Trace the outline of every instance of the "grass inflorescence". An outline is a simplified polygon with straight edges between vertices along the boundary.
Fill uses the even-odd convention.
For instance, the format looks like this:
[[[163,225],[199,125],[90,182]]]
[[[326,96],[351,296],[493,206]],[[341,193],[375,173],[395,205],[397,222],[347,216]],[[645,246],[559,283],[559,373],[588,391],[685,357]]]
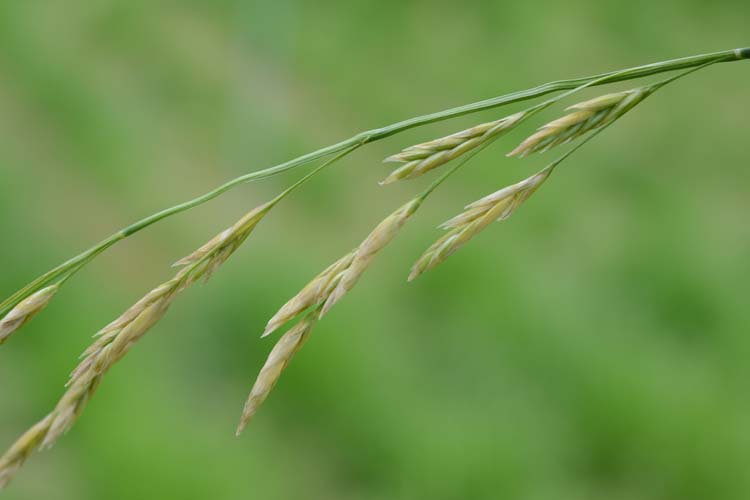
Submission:
[[[168,217],[200,205],[245,182],[272,176],[326,157],[324,162],[269,202],[260,205],[174,265],[180,268],[173,277],[151,290],[116,319],[99,331],[69,378],[64,392],[53,410],[23,434],[0,458],[0,489],[8,484],[34,450],[51,446],[74,425],[109,370],[130,351],[135,344],[162,319],[176,298],[197,281],[209,279],[237,250],[277,203],[330,165],[368,143],[392,136],[408,129],[557,92],[556,96],[513,114],[405,148],[385,161],[402,163],[381,184],[418,177],[460,158],[419,194],[410,199],[378,223],[359,244],[317,275],[271,317],[262,334],[263,338],[296,321],[275,344],[252,387],[239,421],[238,434],[248,425],[295,354],[309,338],[314,327],[333,306],[352,290],[383,249],[392,243],[401,230],[442,183],[474,157],[527,120],[573,94],[587,88],[677,70],[685,70],[658,82],[619,92],[608,93],[568,107],[566,115],[548,123],[509,152],[508,156],[523,157],[581,139],[577,144],[534,175],[482,197],[440,227],[448,231],[425,251],[410,270],[409,281],[438,265],[493,222],[507,219],[549,179],[552,172],[570,155],[667,84],[694,71],[716,63],[750,58],[750,49],[738,49],[672,60],[583,78],[564,80],[374,129],[267,169],[241,176],[197,198],[156,213],[117,232],[77,256],[47,272],[0,303],[0,345],[49,305],[66,281],[116,243]]]

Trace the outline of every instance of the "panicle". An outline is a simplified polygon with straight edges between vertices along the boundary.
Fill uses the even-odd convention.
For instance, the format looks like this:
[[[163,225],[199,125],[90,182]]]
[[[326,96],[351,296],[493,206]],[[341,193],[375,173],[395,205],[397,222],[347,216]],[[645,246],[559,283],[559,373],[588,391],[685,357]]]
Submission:
[[[236,433],[240,435],[257,411],[275,385],[284,370],[293,357],[306,341],[319,317],[319,309],[315,309],[297,324],[282,335],[270,353],[255,382],[244,406],[241,418]]]
[[[395,170],[380,183],[387,184],[400,180],[416,178],[452,160],[498,136],[503,133],[507,132],[517,125],[529,114],[526,110],[495,121],[484,123],[439,139],[408,147],[399,153],[386,158],[384,162],[399,162],[405,164]]]
[[[618,119],[651,94],[655,90],[653,86],[638,88],[622,92],[606,94],[584,102],[573,105],[567,108],[570,113],[543,126],[535,133],[526,139],[506,156],[524,157],[537,152],[544,152],[552,148],[569,142],[580,137],[588,132],[605,126]]]
[[[530,177],[512,185],[499,190],[465,207],[464,212],[443,223],[440,227],[449,231],[426,250],[413,266],[408,278],[410,282],[424,272],[433,268],[444,261],[457,250],[491,223],[496,220],[504,220],[510,217],[519,206],[530,197],[549,176],[553,170],[550,166]]]
[[[41,289],[28,297],[19,303],[0,320],[0,345],[4,343],[13,333],[29,322],[32,318],[46,307],[58,291],[60,285],[59,283]]]

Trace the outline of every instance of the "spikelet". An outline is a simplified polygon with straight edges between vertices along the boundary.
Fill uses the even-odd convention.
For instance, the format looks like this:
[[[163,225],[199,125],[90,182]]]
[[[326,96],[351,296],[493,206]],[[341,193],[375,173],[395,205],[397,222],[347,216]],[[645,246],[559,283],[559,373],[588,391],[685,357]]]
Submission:
[[[321,316],[327,313],[333,305],[355,286],[360,277],[370,265],[375,255],[379,252],[394,239],[400,229],[421,205],[423,198],[418,197],[405,204],[383,220],[368,236],[357,249],[351,263],[346,270],[342,272],[341,278],[333,291],[327,298],[321,311]]]
[[[322,305],[320,316],[324,314],[345,294],[354,286],[361,275],[369,266],[374,256],[394,238],[398,231],[408,219],[419,207],[423,199],[418,197],[410,201],[385,218],[368,236],[359,246],[335,262],[318,275],[303,288],[300,292],[287,302],[269,321],[261,337],[266,337],[301,313],[316,305]]]
[[[34,316],[43,310],[49,303],[57,292],[60,286],[59,283],[44,288],[31,295],[17,305],[0,320],[0,346],[16,331],[31,320]]]
[[[319,309],[315,309],[282,336],[271,351],[252,388],[249,396],[244,406],[241,418],[236,433],[240,435],[275,385],[283,371],[296,353],[302,346],[309,336],[315,324],[319,318]]]
[[[405,164],[392,172],[381,184],[387,184],[404,179],[413,179],[448,162],[500,135],[510,130],[518,124],[527,116],[527,112],[519,112],[495,121],[481,124],[445,137],[409,147],[399,153],[386,158],[384,162],[400,162]]]
[[[341,258],[317,276],[294,297],[283,306],[269,322],[263,335],[266,336],[302,312],[315,306],[303,319],[283,335],[272,350],[253,387],[244,408],[237,431],[238,435],[242,432],[272,389],[288,363],[306,340],[315,324],[324,313],[355,285],[361,275],[369,266],[375,255],[393,240],[398,231],[423,201],[419,197],[405,204],[383,220],[368,236],[358,248]]]
[[[523,157],[536,152],[544,152],[554,147],[571,141],[583,135],[592,130],[606,126],[621,117],[651,94],[656,89],[652,86],[638,88],[622,92],[608,94],[568,107],[567,110],[572,112],[543,126],[535,133],[526,139],[517,147],[507,155]]]
[[[440,264],[467,242],[491,223],[496,220],[504,220],[510,217],[519,206],[530,197],[549,176],[552,171],[552,167],[547,167],[536,174],[522,181],[491,194],[465,207],[465,211],[440,226],[450,231],[429,247],[414,265],[408,278],[410,282],[424,272]]]
[[[52,415],[50,414],[32,427],[21,436],[0,459],[0,491],[7,486],[29,456],[39,445],[46,435],[49,429],[52,419]]]
[[[98,387],[103,377],[113,365],[125,356],[132,346],[162,318],[178,294],[201,278],[208,278],[242,243],[272,206],[272,202],[258,207],[247,214],[228,230],[221,233],[187,257],[178,262],[182,267],[173,278],[153,289],[118,318],[98,332],[95,341],[83,354],[80,363],[72,372],[63,395],[49,416],[24,434],[0,460],[0,488],[9,482],[33,448],[49,448],[75,423]]]
[[[102,376],[157,322],[164,316],[177,294],[201,278],[208,279],[245,240],[271,207],[269,202],[252,210],[231,227],[218,235],[176,264],[184,267],[170,280],[153,289],[117,319],[98,332],[94,343],[84,352],[82,360],[72,373],[67,385],[68,389],[59,402],[54,412],[55,417],[42,446],[49,447],[71,427],[97,387]]]
[[[349,268],[356,253],[357,248],[338,260],[327,268],[306,285],[302,290],[285,304],[269,321],[261,337],[266,337],[302,312],[318,304],[325,302],[340,280],[344,271]]]
[[[258,206],[249,212],[232,226],[219,234],[191,254],[176,262],[173,266],[187,266],[199,263],[201,268],[194,273],[196,279],[202,277],[207,281],[213,274],[246,239],[256,226],[274,205],[276,200]]]
[[[354,286],[362,274],[369,266],[375,255],[394,239],[399,230],[408,219],[419,207],[424,198],[419,197],[410,201],[385,218],[368,236],[359,247],[338,260],[318,275],[280,309],[269,322],[263,335],[265,337],[304,311],[313,308],[303,319],[283,335],[272,350],[253,387],[244,408],[240,423],[237,430],[238,435],[242,432],[274,386],[286,366],[308,337],[313,327],[320,317]]]
[[[125,356],[132,346],[162,318],[175,297],[175,290],[153,303],[147,306],[125,326],[105,337],[101,337],[94,343],[98,346],[89,355],[85,357],[76,369],[68,382],[66,391],[52,412],[53,418],[50,428],[42,443],[41,448],[49,448],[64,434],[71,428],[98,387],[103,377],[113,365]],[[106,342],[101,341],[106,338]]]

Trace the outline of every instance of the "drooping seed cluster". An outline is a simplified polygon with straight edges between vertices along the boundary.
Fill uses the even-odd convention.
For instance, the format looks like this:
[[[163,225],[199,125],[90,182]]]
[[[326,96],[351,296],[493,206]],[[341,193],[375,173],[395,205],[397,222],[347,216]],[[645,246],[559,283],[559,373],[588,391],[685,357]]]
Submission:
[[[495,121],[484,123],[448,136],[406,148],[401,152],[386,158],[384,162],[399,162],[405,164],[395,170],[380,183],[387,184],[400,180],[416,178],[452,160],[498,136],[510,130],[521,122],[529,114],[524,111],[503,118]]]
[[[50,447],[73,425],[98,387],[103,377],[115,363],[124,357],[133,345],[163,317],[178,294],[201,278],[207,279],[244,241],[272,206],[271,202],[252,210],[234,225],[182,260],[177,263],[183,266],[173,278],[152,290],[118,318],[97,333],[95,342],[83,353],[83,359],[71,374],[65,392],[51,413],[19,439],[0,460],[0,488],[9,481],[33,449]]]
[[[403,225],[420,206],[424,198],[418,197],[399,208],[380,223],[356,249],[342,257],[317,276],[271,318],[263,334],[265,337],[306,310],[307,316],[282,336],[270,354],[253,387],[244,408],[238,432],[242,431],[270,392],[286,366],[308,337],[315,323],[339,300],[354,287],[377,253],[390,243]],[[413,266],[409,280],[438,265],[492,222],[506,219],[542,185],[557,164],[559,160],[533,176],[495,192],[465,207],[465,211],[441,225],[448,233],[432,245]],[[456,134],[408,148],[387,160],[407,162],[393,173],[383,183],[406,178],[413,178],[470,150],[514,126],[524,118],[523,112],[498,121],[480,125]],[[579,136],[590,130],[604,126],[620,117],[644,98],[648,92],[628,91],[591,100],[574,106],[580,125],[563,131],[560,120],[542,128],[545,133],[555,129],[563,138],[558,137],[545,144],[550,147]],[[533,150],[532,141],[524,141]]]
[[[342,257],[327,268],[306,285],[300,292],[283,305],[267,324],[262,337],[266,337],[301,313],[316,305],[324,303],[338,284],[344,272],[350,265],[357,250],[357,248]]]
[[[375,255],[391,242],[408,219],[412,216],[422,203],[422,198],[415,198],[395,211],[381,222],[376,227],[360,245],[357,249],[351,262],[343,273],[336,287],[326,300],[321,311],[321,316],[327,312],[347,293],[354,287],[361,276],[371,264]]]
[[[379,252],[394,239],[400,229],[421,205],[423,198],[417,197],[402,206],[379,223],[358,247],[335,262],[318,275],[280,309],[267,324],[263,337],[267,336],[303,312],[309,310],[308,314],[296,325],[286,332],[276,344],[257,378],[245,405],[238,430],[239,435],[265,399],[288,363],[307,338],[315,323],[336,303],[355,286],[362,274],[367,270],[375,256]]]
[[[55,284],[44,288],[31,295],[17,305],[0,320],[0,345],[4,343],[12,334],[24,325],[47,306],[59,289],[59,284]]]
[[[261,220],[275,204],[278,200],[273,200],[257,207],[249,212],[232,226],[219,234],[191,254],[176,262],[174,266],[188,266],[197,265],[198,269],[191,271],[195,278],[208,280],[213,274],[234,252],[247,238]]]
[[[283,334],[270,353],[255,382],[244,406],[241,418],[236,433],[240,434],[248,424],[277,382],[283,371],[296,353],[302,346],[309,336],[320,315],[320,309],[316,308],[305,316],[300,322]]]
[[[498,220],[502,221],[510,217],[519,206],[530,197],[549,176],[553,169],[548,167],[536,174],[522,181],[495,192],[465,207],[465,211],[442,224],[441,227],[450,231],[429,247],[413,266],[408,279],[411,281],[421,274],[441,263],[472,238],[494,221]]]
[[[391,135],[390,127],[358,135],[351,139],[299,158],[295,166],[340,150],[338,154],[303,178],[274,200],[258,207],[175,265],[182,267],[173,278],[154,289],[96,335],[96,340],[83,354],[83,359],[71,374],[65,392],[53,411],[22,435],[0,459],[0,489],[6,486],[31,453],[37,448],[52,446],[76,421],[109,369],[129,352],[130,348],[164,316],[178,294],[202,278],[207,280],[239,247],[274,204],[319,170],[369,141]],[[505,220],[543,184],[559,162],[666,83],[719,60],[702,64],[679,75],[650,86],[602,96],[568,107],[569,114],[545,125],[507,155],[521,157],[537,152],[543,152],[594,131],[564,155],[538,173],[518,183],[495,192],[465,207],[465,211],[440,226],[449,232],[429,247],[412,268],[409,280],[439,264],[495,220]],[[254,384],[243,410],[237,432],[241,432],[256,413],[293,357],[308,339],[316,322],[353,288],[379,252],[394,239],[401,228],[436,186],[461,165],[457,165],[421,195],[399,208],[380,223],[359,246],[320,273],[271,318],[262,336],[269,334],[305,312],[305,316],[282,336],[271,351]],[[438,139],[409,147],[384,161],[404,163],[384,180],[382,184],[418,177],[470,151],[466,160],[530,116],[560,99],[591,85],[613,81],[617,74],[611,73],[594,79],[572,90],[519,113]],[[63,282],[89,258],[122,238],[160,218],[151,217],[124,230],[70,261],[44,275],[0,304],[4,317],[0,319],[0,344],[47,306]],[[424,123],[447,117],[446,112],[424,117]],[[289,168],[294,161],[267,170],[266,175]],[[736,49],[736,58],[748,58],[749,49]],[[456,108],[452,116],[471,111],[473,107]],[[410,119],[401,131],[415,124]],[[540,89],[540,96],[553,89]],[[198,199],[181,206],[194,206]],[[170,213],[184,210],[177,205]]]
[[[583,135],[592,130],[603,127],[618,119],[655,91],[653,87],[642,87],[622,92],[608,94],[568,107],[567,110],[572,112],[543,126],[535,133],[525,140],[507,155],[523,157],[538,152],[544,152],[556,146],[567,143]]]
[[[296,295],[283,305],[275,315],[269,321],[262,336],[267,336],[303,312],[313,307],[321,305],[321,317],[355,285],[361,275],[369,266],[375,255],[394,239],[398,231],[419,206],[422,200],[417,198],[410,201],[392,213],[381,222],[376,227],[359,246],[339,259],[314,278]]]
[[[9,449],[0,459],[0,491],[7,486],[29,456],[40,444],[48,432],[52,419],[52,415],[50,414],[25,432]]]

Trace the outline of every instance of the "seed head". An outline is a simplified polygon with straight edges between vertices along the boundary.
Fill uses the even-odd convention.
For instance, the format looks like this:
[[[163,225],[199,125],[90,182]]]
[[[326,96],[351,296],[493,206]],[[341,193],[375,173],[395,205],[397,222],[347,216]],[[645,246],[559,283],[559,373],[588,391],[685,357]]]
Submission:
[[[182,267],[173,278],[152,290],[119,317],[97,333],[95,342],[82,354],[83,358],[71,374],[64,393],[52,412],[41,422],[24,434],[0,461],[0,487],[7,482],[34,448],[46,448],[51,446],[72,427],[95,392],[105,374],[163,317],[178,294],[201,278],[210,276],[244,241],[273,204],[272,202],[254,209],[229,229],[221,233],[187,257],[179,262]],[[15,308],[22,311],[29,299]],[[38,312],[41,306],[36,306],[30,312]]]
[[[546,124],[507,155],[523,157],[536,152],[544,152],[554,147],[571,141],[583,135],[592,130],[603,127],[618,119],[643,100],[655,90],[653,87],[643,87],[626,91],[603,95],[590,100],[570,106],[567,110],[572,112],[565,116]]]
[[[187,266],[198,263],[201,267],[192,273],[195,280],[203,278],[207,281],[213,274],[245,240],[263,218],[274,205],[273,201],[259,206],[248,213],[232,226],[219,234],[189,255],[176,262],[174,266]]]
[[[25,299],[17,305],[0,320],[0,345],[4,343],[15,331],[19,329],[27,323],[47,306],[59,289],[60,283],[43,288]]]
[[[4,489],[10,482],[28,457],[39,445],[44,438],[48,431],[52,420],[52,415],[50,414],[25,432],[6,452],[0,459],[0,490]]]
[[[283,371],[296,353],[306,341],[319,317],[319,310],[315,309],[282,336],[271,351],[252,388],[249,396],[245,404],[237,431],[238,437],[250,421],[275,385]]]
[[[392,172],[381,184],[387,184],[404,179],[413,179],[448,162],[486,142],[486,141],[510,130],[522,121],[526,116],[527,112],[520,112],[495,121],[481,124],[445,137],[409,147],[399,153],[386,158],[384,162],[400,162],[405,164]]]
[[[266,327],[262,337],[266,337],[302,312],[314,306],[325,302],[340,280],[345,270],[349,268],[357,250],[355,249],[338,260],[323,271],[310,282],[296,295],[291,299],[271,318]]]
[[[208,279],[245,240],[271,207],[269,202],[252,210],[231,227],[218,235],[176,264],[184,267],[170,280],[153,289],[118,318],[97,333],[95,342],[83,353],[81,361],[71,374],[65,393],[54,410],[51,426],[41,446],[49,447],[73,425],[97,387],[104,374],[129,351],[131,347],[163,317],[178,294],[201,278]]]
[[[408,279],[411,281],[424,272],[440,264],[467,242],[491,223],[496,220],[504,220],[510,217],[519,206],[531,196],[550,175],[552,168],[548,167],[538,173],[520,182],[497,191],[465,207],[465,211],[439,226],[450,231],[429,247],[413,266]]]
[[[421,205],[422,198],[415,198],[398,209],[382,221],[368,236],[357,249],[353,258],[347,269],[343,271],[336,287],[327,299],[321,311],[321,317],[349,291],[354,287],[361,276],[370,265],[375,255],[394,239],[397,233],[410,217]]]
[[[83,358],[71,375],[66,387],[67,389],[51,414],[52,420],[48,431],[42,443],[43,448],[51,447],[57,440],[71,428],[96,390],[102,378],[114,364],[124,357],[133,345],[161,319],[174,299],[179,288],[179,280],[173,279],[170,286],[160,286],[145,297],[154,298],[149,302],[142,300],[126,312],[118,321],[114,322],[100,331],[96,340],[83,354]],[[139,310],[134,312],[137,305]]]

